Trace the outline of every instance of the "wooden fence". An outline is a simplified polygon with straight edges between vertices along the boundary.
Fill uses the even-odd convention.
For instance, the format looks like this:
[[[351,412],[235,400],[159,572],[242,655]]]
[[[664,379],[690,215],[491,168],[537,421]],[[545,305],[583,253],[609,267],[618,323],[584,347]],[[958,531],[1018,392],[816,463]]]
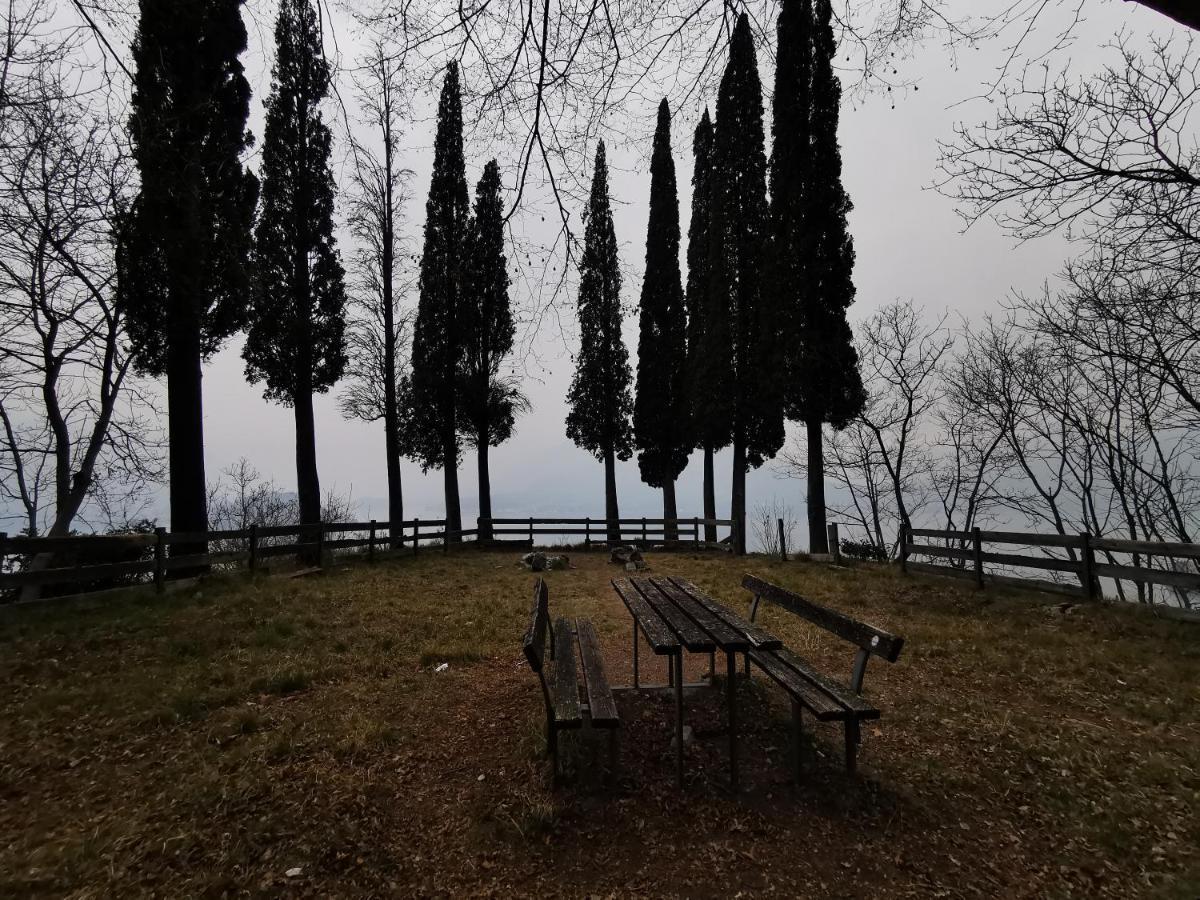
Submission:
[[[75,594],[151,582],[161,593],[173,573],[239,568],[254,573],[273,557],[310,557],[321,565],[333,554],[353,552],[373,558],[377,553],[403,551],[418,552],[424,544],[439,543],[446,552],[452,544],[490,533],[492,544],[532,545],[541,536],[582,536],[584,547],[606,541],[609,522],[603,518],[497,518],[477,520],[477,527],[448,533],[444,519],[400,521],[395,537],[390,536],[390,523],[377,521],[260,527],[188,533],[168,532],[162,528],[145,534],[32,537],[0,535],[0,561],[18,559],[22,567],[0,573],[0,599],[28,588],[53,588],[58,594],[65,585]],[[694,518],[669,520],[637,518],[616,521],[623,543],[663,544],[675,549],[732,548],[732,520]],[[715,545],[702,541],[702,526],[730,529],[730,535]]]
[[[1180,590],[1180,605],[1188,605],[1184,591],[1200,591],[1200,544],[1141,541],[1099,537],[1087,533],[1059,535],[983,530],[951,531],[903,527],[900,542],[900,562],[903,570],[924,571],[973,579],[980,588],[989,582],[1039,588],[1097,601],[1103,595],[1101,579],[1131,583],[1140,589],[1154,584]],[[1010,576],[985,570],[985,564],[1013,569],[1028,569],[1067,574],[1079,583]],[[1042,548],[1043,555],[996,551],[997,546]],[[1184,561],[1189,569],[1150,565],[1157,560]],[[915,562],[910,558],[915,555],[950,561],[948,565]]]

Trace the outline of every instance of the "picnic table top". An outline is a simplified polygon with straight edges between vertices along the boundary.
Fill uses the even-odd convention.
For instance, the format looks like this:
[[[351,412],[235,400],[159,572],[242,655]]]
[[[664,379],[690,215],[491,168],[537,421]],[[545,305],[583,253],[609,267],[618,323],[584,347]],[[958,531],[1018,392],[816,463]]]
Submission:
[[[742,652],[752,648],[768,650],[781,648],[782,642],[714,599],[686,579],[660,576],[613,579],[613,587],[639,625],[653,651],[660,655],[677,654],[684,648],[690,652],[706,652],[720,650],[727,652]]]

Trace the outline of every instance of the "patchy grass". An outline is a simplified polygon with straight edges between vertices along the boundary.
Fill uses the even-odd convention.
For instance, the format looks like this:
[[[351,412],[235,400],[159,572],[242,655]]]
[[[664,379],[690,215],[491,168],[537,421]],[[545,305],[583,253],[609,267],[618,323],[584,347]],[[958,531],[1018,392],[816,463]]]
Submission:
[[[955,581],[900,577],[887,569],[837,570],[813,563],[705,555],[649,556],[654,571],[688,576],[716,596],[745,609],[740,574],[748,569],[903,635],[909,640],[899,664],[872,662],[865,685],[885,716],[868,726],[857,779],[840,771],[840,732],[828,727],[805,732],[803,785],[788,782],[787,707],[779,691],[759,679],[742,691],[744,791],[728,795],[721,701],[714,692],[688,699],[688,720],[696,729],[682,795],[674,787],[667,699],[622,695],[622,773],[615,790],[601,784],[604,741],[570,735],[564,749],[575,780],[553,790],[543,754],[541,696],[519,652],[533,577],[513,564],[518,555],[463,552],[360,565],[308,580],[217,580],[167,598],[135,597],[0,608],[0,896],[589,894],[702,895],[748,892],[803,896],[1196,897],[1200,881],[1200,626],[1157,621],[1138,610],[1077,607],[1064,614],[1050,598],[997,591],[981,596]],[[598,625],[613,681],[629,681],[629,618],[606,583],[616,572],[600,554],[573,554],[577,569],[548,573],[553,614],[586,615]],[[762,622],[831,673],[849,674],[849,648],[767,606]],[[647,677],[664,677],[665,667],[643,649]]]

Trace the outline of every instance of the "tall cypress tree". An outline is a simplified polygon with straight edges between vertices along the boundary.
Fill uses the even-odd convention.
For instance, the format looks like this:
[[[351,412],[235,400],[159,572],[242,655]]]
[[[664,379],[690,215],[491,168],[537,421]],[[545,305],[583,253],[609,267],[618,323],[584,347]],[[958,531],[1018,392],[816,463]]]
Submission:
[[[685,298],[687,309],[687,381],[689,420],[695,445],[703,451],[703,512],[706,520],[716,519],[713,453],[729,442],[728,426],[709,413],[708,405],[714,399],[708,382],[707,325],[704,313],[710,278],[710,233],[712,178],[713,127],[706,107],[693,136],[694,166],[692,180],[692,201],[687,254],[688,278]],[[716,543],[716,525],[705,524],[705,541]]]
[[[527,403],[515,380],[501,375],[500,369],[504,359],[512,350],[515,333],[508,290],[509,282],[504,246],[502,185],[498,164],[494,159],[487,163],[476,188],[474,211],[468,231],[466,275],[461,308],[465,350],[461,397],[464,437],[477,453],[479,488],[479,513],[481,520],[490,520],[492,515],[488,450],[511,437],[517,412],[527,408]],[[481,524],[480,538],[491,538],[490,526]]]
[[[641,294],[636,398],[633,410],[633,433],[643,482],[663,489],[664,519],[677,519],[675,480],[686,465],[692,445],[688,422],[686,352],[686,316],[679,267],[680,226],[675,171],[670,142],[670,110],[665,98],[660,104],[650,166],[651,177],[645,272]],[[678,537],[674,524],[665,526],[668,541]]]
[[[141,0],[139,25],[132,50],[135,71],[129,128],[141,182],[121,243],[129,326],[143,370],[167,377],[171,526],[174,531],[194,532],[207,530],[207,500],[204,468],[202,361],[243,325],[248,287],[248,259],[258,181],[242,167],[241,156],[253,143],[246,126],[251,92],[239,60],[248,40],[241,16],[242,0]],[[176,545],[172,551],[184,555],[205,550],[203,545]]]
[[[827,0],[784,0],[778,24],[779,46],[775,96],[772,172],[772,208],[775,270],[772,278],[778,304],[787,311],[786,412],[789,418],[805,422],[807,437],[808,512],[810,551],[827,553],[822,424],[844,427],[862,408],[865,399],[846,311],[856,294],[852,279],[854,252],[845,217],[853,207],[842,185],[840,149],[837,140],[841,86],[831,66],[836,47]]]
[[[316,452],[313,393],[326,391],[342,376],[346,363],[344,274],[333,235],[335,184],[330,166],[331,134],[319,111],[330,84],[329,66],[323,54],[321,32],[310,0],[282,0],[275,30],[276,56],[267,106],[261,169],[263,183],[262,206],[255,233],[256,282],[243,354],[248,379],[265,383],[265,397],[293,407],[295,420],[297,481],[300,517],[303,524],[321,521],[321,500]]]
[[[706,348],[711,348],[712,360],[706,381],[709,391],[719,395],[708,404],[719,428],[728,427],[733,449],[731,516],[737,524],[736,552],[746,552],[745,474],[748,466],[757,467],[777,453],[784,440],[782,397],[779,381],[780,342],[776,333],[778,324],[770,293],[763,290],[763,269],[769,232],[761,86],[748,18],[743,12],[732,34],[729,61],[719,89],[715,130],[710,255],[710,289],[705,307]]]
[[[412,353],[413,369],[414,434],[417,453],[425,469],[441,468],[444,474],[445,516],[450,541],[458,541],[462,525],[458,480],[460,419],[459,387],[465,344],[460,318],[469,209],[462,138],[462,114],[458,66],[452,61],[448,66],[439,102],[432,179],[427,201],[423,251],[420,268],[420,290]]]
[[[628,460],[631,455],[631,371],[621,334],[620,277],[616,240],[610,204],[605,148],[602,140],[596,151],[595,168],[586,220],[584,249],[580,265],[580,285],[578,301],[581,341],[575,372],[568,396],[567,434],[575,443],[604,462],[607,538],[611,544],[620,541],[619,516],[615,478],[615,459]]]

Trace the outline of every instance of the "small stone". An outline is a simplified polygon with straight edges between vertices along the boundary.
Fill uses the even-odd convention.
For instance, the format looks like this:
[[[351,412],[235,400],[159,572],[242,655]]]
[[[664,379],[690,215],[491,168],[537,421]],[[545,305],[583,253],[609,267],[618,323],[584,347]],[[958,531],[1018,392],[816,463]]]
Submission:
[[[285,876],[289,878],[294,878],[300,876],[302,873],[302,867],[294,867],[287,870],[286,869]]]

